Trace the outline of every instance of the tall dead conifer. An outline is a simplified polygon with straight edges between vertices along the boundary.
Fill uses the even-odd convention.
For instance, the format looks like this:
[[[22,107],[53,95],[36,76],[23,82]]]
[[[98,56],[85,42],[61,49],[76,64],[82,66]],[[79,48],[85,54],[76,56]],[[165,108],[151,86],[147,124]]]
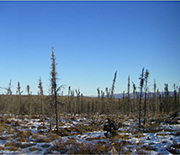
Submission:
[[[102,106],[101,99],[101,93],[99,88],[97,88],[98,97],[96,101],[96,105],[98,108],[96,108],[100,110]],[[99,106],[97,106],[97,105],[98,105]],[[99,112],[100,112],[100,111],[99,110]]]
[[[130,76],[128,76],[128,100],[130,100]]]
[[[39,86],[38,84],[40,98],[41,112],[42,118],[44,123],[45,120],[44,117],[44,102],[43,98],[44,100],[43,95],[43,90],[41,76],[39,79]]]
[[[154,87],[153,100],[155,107],[155,114],[156,116],[159,112],[159,104],[157,96],[159,96],[159,95],[156,89],[157,89],[156,82],[155,78],[154,81]]]
[[[104,93],[105,92],[101,91],[101,114],[104,114],[105,112],[105,108],[104,105],[105,107],[104,102]]]
[[[133,83],[133,91],[134,101],[136,98],[136,86],[134,82]]]
[[[71,100],[70,98],[71,104],[71,113],[75,113],[75,109],[74,96],[74,90],[71,90]]]
[[[175,84],[173,85],[174,89],[174,96],[173,94],[174,100],[174,108],[173,106],[174,110],[177,110],[177,89],[176,91],[177,88]]]
[[[81,93],[81,107],[80,105],[81,111],[80,109],[81,113],[84,113],[84,100],[83,93]]]
[[[9,85],[7,89],[7,94],[9,99],[10,99],[9,103],[9,107],[8,105],[10,111],[8,112],[13,113],[13,104],[12,93],[11,86],[12,88],[11,81],[10,79]]]
[[[114,74],[114,77],[111,91],[111,100],[113,98],[114,94],[115,83],[117,75],[117,70]]]
[[[2,105],[0,107],[0,111],[2,115],[2,121],[5,113],[10,113],[8,112],[12,113],[13,109],[13,105],[12,101],[13,103],[12,97],[12,93],[11,86],[12,88],[11,83],[11,79],[7,88],[0,87],[1,89],[5,89],[6,91],[6,93],[5,100],[2,100]],[[8,100],[9,98],[10,100],[11,101]],[[2,95],[4,95],[3,93]],[[6,98],[7,96],[7,100]]]
[[[132,107],[133,111],[136,111],[135,107],[136,109],[136,102],[137,104],[136,99],[136,86],[134,82],[132,82],[133,84],[133,94],[134,98],[133,109]]]
[[[18,82],[17,90],[16,93],[18,94],[19,104],[19,114],[20,116],[23,112],[22,102],[21,99],[21,95],[23,91],[21,91],[20,82]]]
[[[127,103],[127,107],[128,115],[131,110],[131,105],[130,101],[131,103],[130,98],[130,76],[128,76],[128,90]]]
[[[27,85],[27,91],[28,95],[29,109],[29,119],[31,119],[32,109],[32,100],[31,102],[32,98],[30,91],[30,87],[31,86]]]
[[[154,103],[156,100],[156,88],[157,88],[156,84],[156,80],[154,78],[154,95],[153,93]]]
[[[113,110],[114,108],[115,110],[115,98],[114,94],[115,84],[117,76],[117,70],[114,74],[114,76],[111,90],[110,103],[110,105],[108,105],[108,112],[112,112]]]
[[[68,109],[67,109],[70,114],[71,112],[71,98],[70,100],[71,87],[69,85],[68,90]]]
[[[166,112],[169,112],[171,107],[170,108],[169,99],[169,93],[168,84],[163,84],[166,86],[164,87],[165,93],[165,102],[164,107]]]
[[[58,117],[57,102],[57,76],[56,67],[55,58],[54,49],[52,46],[52,53],[51,58],[52,62],[51,67],[52,67],[51,74],[51,91],[54,104],[56,119],[56,130],[58,133]]]
[[[147,108],[147,96],[148,88],[147,84],[149,75],[149,73],[148,69],[146,69],[145,76],[144,81],[145,79],[145,94],[144,107],[144,117],[143,124],[144,126],[146,122]]]
[[[98,99],[100,99],[100,89],[98,88],[97,87]]]
[[[141,123],[142,111],[141,107],[143,94],[144,78],[144,69],[143,67],[142,72],[140,75],[140,79],[139,77],[140,81],[140,95],[139,108],[139,131],[141,127]]]
[[[75,89],[76,95],[76,113],[80,114],[80,89]]]

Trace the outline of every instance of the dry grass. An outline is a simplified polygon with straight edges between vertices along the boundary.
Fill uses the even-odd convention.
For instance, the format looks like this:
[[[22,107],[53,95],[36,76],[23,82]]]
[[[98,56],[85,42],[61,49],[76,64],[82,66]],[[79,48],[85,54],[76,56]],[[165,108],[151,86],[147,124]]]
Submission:
[[[48,129],[43,125],[39,125],[41,126],[38,126],[37,130],[44,129]]]
[[[90,140],[88,141],[95,140],[99,140],[106,139],[106,137],[104,136],[102,137],[89,137],[85,140]]]
[[[10,147],[14,147],[15,145],[15,143],[11,141],[7,141],[5,145],[5,147],[9,146]]]
[[[93,144],[95,145],[88,143],[80,143],[82,144],[77,143],[73,144],[73,146],[69,151],[68,153],[73,154],[106,154],[110,151],[111,147],[110,145],[108,146],[109,145],[105,145],[105,143],[99,142],[97,143]]]
[[[168,151],[173,154],[180,154],[180,143],[178,143],[174,142],[172,145],[167,148]]]
[[[160,136],[164,137],[167,136],[167,133],[157,133],[156,136]]]
[[[51,139],[46,136],[42,136],[38,134],[33,134],[32,137],[36,142],[41,143],[39,142],[44,142],[48,143],[51,142]]]
[[[0,150],[4,150],[4,147],[2,146],[0,146]]]
[[[61,153],[62,154],[66,153],[68,151],[66,143],[64,143],[60,140],[53,145],[53,146],[46,150],[45,154],[53,154],[53,151],[57,151]],[[42,146],[42,147],[46,148],[50,146],[51,145],[46,145]]]
[[[47,133],[46,136],[50,141],[59,140],[60,139],[59,135],[51,133]]]
[[[98,116],[94,115],[96,116],[89,116],[89,121],[88,119],[84,124],[83,120],[77,123],[77,124],[72,121],[68,121],[68,123],[74,124],[75,127],[60,128],[58,135],[55,131],[53,132],[44,132],[43,135],[39,133],[31,133],[31,130],[20,131],[14,127],[17,125],[23,128],[27,126],[21,126],[25,124],[22,120],[17,121],[5,119],[8,124],[0,123],[0,133],[6,131],[6,133],[10,133],[14,136],[0,136],[0,138],[7,140],[8,138],[15,139],[12,143],[11,141],[7,141],[5,147],[0,146],[0,150],[8,150],[9,148],[16,151],[19,148],[25,148],[30,147],[28,151],[39,152],[42,146],[47,151],[44,153],[52,154],[56,153],[67,154],[110,154],[109,150],[110,152],[114,148],[118,153],[127,154],[131,154],[132,145],[129,141],[130,138],[138,138],[145,137],[145,133],[133,130],[130,136],[127,131],[117,132],[113,136],[111,135],[108,139],[104,136],[94,137],[90,137],[85,135],[84,137],[87,141],[79,143],[74,135],[78,135],[82,136],[83,133],[91,132],[97,130],[102,132],[104,118],[107,118],[107,115]],[[144,142],[140,140],[140,142],[134,145],[138,146],[137,150],[137,154],[145,153],[149,153],[150,150],[156,150],[151,145],[143,146]],[[145,127],[149,132],[158,131],[157,129],[160,128],[160,121],[153,120],[148,122]],[[128,116],[116,115],[109,117],[117,123],[118,121],[122,123],[122,120],[129,121],[130,118],[133,123],[134,117],[132,113]],[[73,120],[81,119],[83,117],[78,115],[72,117],[71,115],[67,116]],[[61,141],[59,136],[69,136],[66,141]],[[38,143],[45,143],[40,147],[36,147],[34,143]],[[168,135],[160,132],[155,135],[160,136],[166,136]],[[48,143],[53,141],[58,139],[58,142],[52,145],[48,144]],[[38,126],[38,130],[42,129],[46,129],[46,127],[42,125]],[[179,150],[180,144],[171,146]],[[63,122],[59,122],[59,126],[67,125]],[[175,137],[180,135],[179,129],[176,134],[174,133]],[[31,127],[35,125],[27,123]],[[94,121],[93,122],[90,118],[93,117]],[[12,123],[16,124],[12,128]],[[146,140],[151,140],[148,136]],[[33,143],[29,142],[32,138]],[[166,141],[161,143],[167,143]],[[27,143],[21,143],[25,141]],[[126,125],[129,126],[129,124]]]
[[[44,144],[42,145],[41,146],[41,147],[46,148],[50,147],[52,145],[48,144]]]
[[[29,147],[29,151],[38,152],[36,151],[40,151],[42,150],[38,147],[34,146],[30,148]]]
[[[17,142],[19,143],[15,143],[15,146],[18,148],[25,148],[35,145],[34,143],[25,143]]]
[[[151,151],[152,150],[157,151],[157,149],[149,145],[145,145],[147,146],[142,146],[141,149]]]
[[[58,134],[60,136],[70,136],[71,135],[71,131],[66,129],[59,129]]]
[[[178,130],[175,135],[178,136],[180,136],[180,130]]]
[[[137,138],[141,138],[146,136],[140,131],[137,131],[133,133],[132,137]]]
[[[117,139],[121,139],[126,140],[130,139],[130,136],[128,134],[124,133],[119,133],[121,134],[118,134],[113,138]]]
[[[7,144],[6,142],[5,147],[11,147],[20,148],[24,148],[29,147],[35,145],[34,143],[25,143],[17,142],[7,141]]]
[[[10,137],[7,136],[0,136],[0,140],[6,140]]]
[[[101,128],[96,127],[98,126],[94,124],[92,125],[87,125],[87,126],[83,124],[79,124],[77,125],[73,128],[70,128],[60,129],[60,136],[69,136],[73,134],[70,132],[77,132],[72,135],[82,134],[88,132],[96,131],[96,130]]]
[[[119,142],[115,142],[112,144],[118,152],[122,152],[123,148],[123,146],[128,145],[132,145],[129,141],[123,140]]]
[[[22,149],[13,147],[8,147],[8,150],[11,151],[20,151]]]
[[[130,113],[129,115],[129,119],[131,119],[135,120],[136,119],[133,113]]]
[[[18,131],[18,134],[17,132],[18,139],[17,140],[21,142],[26,142],[30,139],[29,138],[32,134],[30,130],[27,130],[23,131]]]
[[[38,133],[36,133],[32,134],[32,138],[37,142],[47,142],[48,143],[52,141],[60,139],[59,138],[59,136],[57,134],[53,133],[49,132],[51,133],[46,133],[42,135]]]
[[[0,121],[0,133],[4,132],[6,129],[7,127],[3,124],[5,123],[1,123]]]
[[[38,115],[33,115],[32,114],[31,119],[39,119],[41,117]]]

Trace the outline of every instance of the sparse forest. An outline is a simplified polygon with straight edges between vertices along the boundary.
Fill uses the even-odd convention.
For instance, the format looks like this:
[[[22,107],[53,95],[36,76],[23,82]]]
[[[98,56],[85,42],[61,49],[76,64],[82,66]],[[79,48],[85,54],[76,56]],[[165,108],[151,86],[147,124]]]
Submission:
[[[2,89],[6,92],[0,95],[0,112],[3,116],[4,114],[25,115],[40,115],[44,118],[44,115],[50,115],[54,114],[57,116],[61,113],[82,114],[84,113],[93,114],[97,113],[102,114],[113,114],[118,113],[130,115],[128,114],[132,113],[145,119],[143,121],[145,125],[146,120],[150,115],[157,116],[160,114],[168,114],[175,111],[179,111],[180,103],[180,88],[174,84],[174,92],[171,96],[168,88],[168,84],[164,84],[164,89],[162,93],[156,86],[156,82],[154,79],[154,92],[149,92],[148,87],[148,80],[149,72],[147,68],[145,72],[143,68],[139,78],[141,84],[136,84],[130,81],[130,76],[128,76],[127,91],[126,96],[124,90],[123,94],[123,98],[118,99],[114,97],[114,92],[115,84],[117,76],[117,72],[115,72],[111,88],[107,88],[104,90],[100,90],[97,87],[97,97],[84,97],[82,92],[80,92],[80,89],[71,89],[71,85],[67,89],[68,95],[64,97],[62,91],[63,85],[57,87],[57,75],[56,68],[54,51],[52,49],[52,65],[51,63],[52,70],[50,74],[51,76],[51,94],[47,95],[43,95],[43,84],[40,76],[39,81],[39,86],[38,84],[39,91],[37,95],[32,95],[32,91],[30,91],[30,87],[28,84],[26,89],[27,95],[22,95],[23,91],[20,90],[22,89],[18,81],[16,94],[15,96],[11,90],[11,79],[7,88],[0,87]],[[130,90],[133,86],[133,97],[130,97]],[[56,120],[59,118],[57,117]]]
[[[160,127],[160,123],[180,124],[178,116],[180,109],[180,88],[174,84],[174,90],[173,95],[170,95],[168,84],[164,84],[164,90],[159,90],[156,85],[156,80],[154,80],[153,89],[154,91],[150,93],[148,83],[150,73],[147,69],[143,68],[139,77],[139,84],[135,84],[129,75],[127,81],[127,93],[123,91],[123,98],[115,98],[114,91],[116,85],[116,81],[118,74],[116,70],[112,79],[112,87],[104,90],[97,89],[97,97],[85,97],[79,89],[72,89],[71,86],[65,87],[62,85],[57,85],[56,59],[53,47],[52,49],[51,61],[52,60],[50,76],[51,92],[49,95],[44,95],[43,84],[41,77],[39,79],[39,85],[37,86],[39,90],[37,95],[32,95],[31,85],[27,85],[26,89],[23,93],[20,81],[17,84],[17,88],[16,95],[13,95],[12,88],[11,79],[7,88],[0,87],[6,93],[0,94],[0,113],[1,125],[5,126],[5,124],[13,124],[7,119],[12,118],[16,119],[21,118],[22,120],[29,119],[38,118],[42,121],[42,126],[38,126],[44,129],[48,129],[47,133],[56,133],[57,136],[69,136],[74,134],[75,135],[89,131],[89,132],[94,130],[99,131],[103,131],[103,121],[108,117],[109,124],[104,126],[104,131],[110,131],[111,136],[115,135],[120,138],[124,139],[124,144],[119,144],[113,140],[113,146],[106,144],[107,148],[101,148],[101,150],[93,146],[94,150],[90,149],[90,150],[84,146],[86,150],[79,148],[79,152],[74,152],[67,152],[69,153],[108,153],[113,147],[117,151],[123,153],[129,153],[127,152],[122,152],[122,147],[129,143],[125,140],[126,135],[121,136],[115,131],[126,124],[122,124],[129,119],[134,119],[137,126],[135,127],[140,133],[156,131],[156,127]],[[66,123],[64,121],[66,120],[76,121],[81,115],[91,121],[83,124],[84,120],[81,120],[82,123],[72,131],[66,126],[63,130],[61,126]],[[62,90],[67,89],[67,95],[63,96]],[[61,152],[62,150],[66,152],[68,150],[63,150],[59,143],[54,146],[61,148]],[[24,135],[29,137],[33,133],[24,133]],[[133,96],[130,95],[131,88],[133,91]],[[105,144],[98,143],[99,147]],[[4,150],[3,149],[0,144],[0,150]],[[84,127],[86,123],[89,127]],[[27,140],[24,136],[24,141],[28,141]],[[1,135],[0,137],[1,141],[3,139]],[[45,153],[54,153],[50,151]],[[120,149],[118,145],[122,145]],[[168,151],[172,153],[172,149]],[[176,134],[179,134],[179,129]],[[153,124],[156,126],[152,128]],[[14,122],[18,124],[18,121]],[[113,120],[113,126],[111,123]],[[65,143],[71,143],[67,141]],[[53,150],[58,150],[57,148]],[[69,144],[62,144],[67,145]]]

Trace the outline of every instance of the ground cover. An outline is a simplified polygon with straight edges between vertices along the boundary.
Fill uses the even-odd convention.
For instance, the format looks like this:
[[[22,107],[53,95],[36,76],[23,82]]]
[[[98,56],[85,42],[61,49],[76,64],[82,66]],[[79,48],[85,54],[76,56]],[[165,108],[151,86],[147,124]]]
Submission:
[[[168,121],[165,119],[149,119],[145,129],[141,131],[138,130],[138,121],[136,117],[132,114],[128,116],[119,114],[113,115],[88,115],[84,114],[80,115],[61,114],[59,118],[59,132],[57,133],[54,131],[55,127],[56,126],[52,125],[52,132],[49,132],[49,118],[46,118],[44,123],[43,120],[40,116],[33,116],[30,120],[28,116],[19,117],[21,116],[6,116],[3,122],[0,123],[0,154],[70,154],[180,154],[180,118],[177,116],[174,120]],[[107,117],[115,121],[115,123],[119,125],[119,127],[116,134],[112,136],[109,134],[105,137],[105,131],[103,131],[104,121]]]

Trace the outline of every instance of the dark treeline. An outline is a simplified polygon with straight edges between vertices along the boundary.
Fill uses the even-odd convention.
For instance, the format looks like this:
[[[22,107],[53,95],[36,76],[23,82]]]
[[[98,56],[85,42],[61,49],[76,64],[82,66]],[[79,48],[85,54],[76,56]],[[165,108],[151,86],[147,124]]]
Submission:
[[[107,87],[105,91],[100,91],[99,88],[97,89],[98,97],[84,97],[80,90],[74,89],[76,90],[71,90],[71,87],[68,88],[68,96],[57,96],[58,108],[58,114],[63,112],[76,114],[87,113],[91,114],[96,113],[102,114],[115,113],[119,112],[125,114],[134,113],[138,113],[139,109],[140,95],[141,94],[136,92],[136,87],[133,83],[133,92],[134,96],[130,98],[130,95],[125,96],[125,92],[122,99],[115,99],[115,97],[110,95]],[[24,114],[29,115],[29,114],[33,115],[37,114],[48,115],[49,111],[53,111],[52,106],[50,109],[51,95],[43,95],[41,92],[37,95],[33,95],[28,92],[27,95],[20,95],[22,94],[13,95],[9,91],[7,93],[0,95],[0,114]],[[179,109],[180,105],[180,89],[174,91],[174,95],[170,96],[167,83],[165,86],[165,90],[163,94],[159,92],[159,90],[155,91],[153,94],[149,92],[147,94],[146,101],[146,105],[147,113],[150,114],[168,113]],[[143,109],[145,101],[143,96],[141,108]],[[145,94],[142,95],[145,96]]]
[[[52,49],[52,69],[51,74],[51,91],[50,95],[43,95],[43,84],[40,77],[38,86],[39,90],[38,95],[32,95],[31,89],[29,85],[27,85],[27,95],[22,95],[21,86],[19,81],[17,87],[16,95],[12,95],[11,84],[11,80],[7,88],[0,88],[5,89],[5,93],[0,95],[0,113],[3,117],[4,114],[25,115],[29,115],[30,118],[33,115],[41,115],[44,121],[45,116],[51,116],[56,115],[56,124],[58,120],[58,114],[62,113],[79,114],[85,113],[88,114],[93,114],[97,113],[102,114],[112,114],[117,113],[128,114],[132,113],[139,118],[140,122],[143,117],[143,124],[145,124],[146,120],[150,115],[155,117],[162,113],[167,114],[179,110],[180,104],[180,87],[177,87],[174,83],[174,92],[171,96],[168,88],[168,84],[164,84],[164,92],[160,93],[156,86],[156,82],[154,79],[154,91],[149,93],[147,82],[148,84],[149,71],[143,68],[139,79],[141,83],[136,86],[134,82],[131,82],[130,76],[128,76],[127,91],[127,96],[123,91],[123,98],[119,99],[114,97],[114,92],[115,84],[117,76],[117,72],[115,72],[111,88],[106,88],[105,90],[101,90],[97,87],[97,97],[84,97],[80,90],[81,89],[73,89],[69,86],[67,89],[68,95],[63,97],[63,93],[59,93],[63,86],[57,86],[56,81],[57,77],[54,51]],[[130,97],[130,90],[131,86],[133,89],[133,97]]]
[[[138,112],[139,108],[140,96],[141,95],[138,91],[134,83],[133,84],[133,97],[130,97],[129,90],[127,95],[123,92],[123,99],[116,99],[113,95],[113,91],[109,91],[109,88],[106,88],[105,91],[100,91],[97,87],[97,97],[84,97],[82,93],[81,93],[79,89],[72,90],[70,86],[68,88],[68,95],[63,97],[61,93],[58,97],[58,112],[75,113],[75,114],[86,113],[115,113],[119,112],[122,113],[127,114],[131,112]],[[32,92],[29,91],[30,87],[31,86],[27,85],[27,95],[22,95],[21,93],[20,83],[18,82],[17,90],[16,95],[12,95],[11,88],[12,87],[7,88],[7,92],[1,95],[0,96],[0,110],[1,114],[5,113],[18,114],[47,114],[47,112],[51,110],[49,108],[49,104],[51,101],[51,96],[43,95],[41,79],[39,85],[40,90],[38,95],[32,95]],[[151,92],[143,93],[142,103],[142,107],[146,100],[146,105],[147,113],[152,114],[158,114],[161,112],[168,113],[178,109],[180,106],[180,90],[174,84],[174,93],[171,97],[168,88],[168,84],[165,84],[164,93],[160,93],[160,92],[156,87],[156,82],[154,82],[154,91],[152,94]],[[128,90],[130,86],[130,80],[128,80]],[[11,81],[9,85],[11,86]]]

